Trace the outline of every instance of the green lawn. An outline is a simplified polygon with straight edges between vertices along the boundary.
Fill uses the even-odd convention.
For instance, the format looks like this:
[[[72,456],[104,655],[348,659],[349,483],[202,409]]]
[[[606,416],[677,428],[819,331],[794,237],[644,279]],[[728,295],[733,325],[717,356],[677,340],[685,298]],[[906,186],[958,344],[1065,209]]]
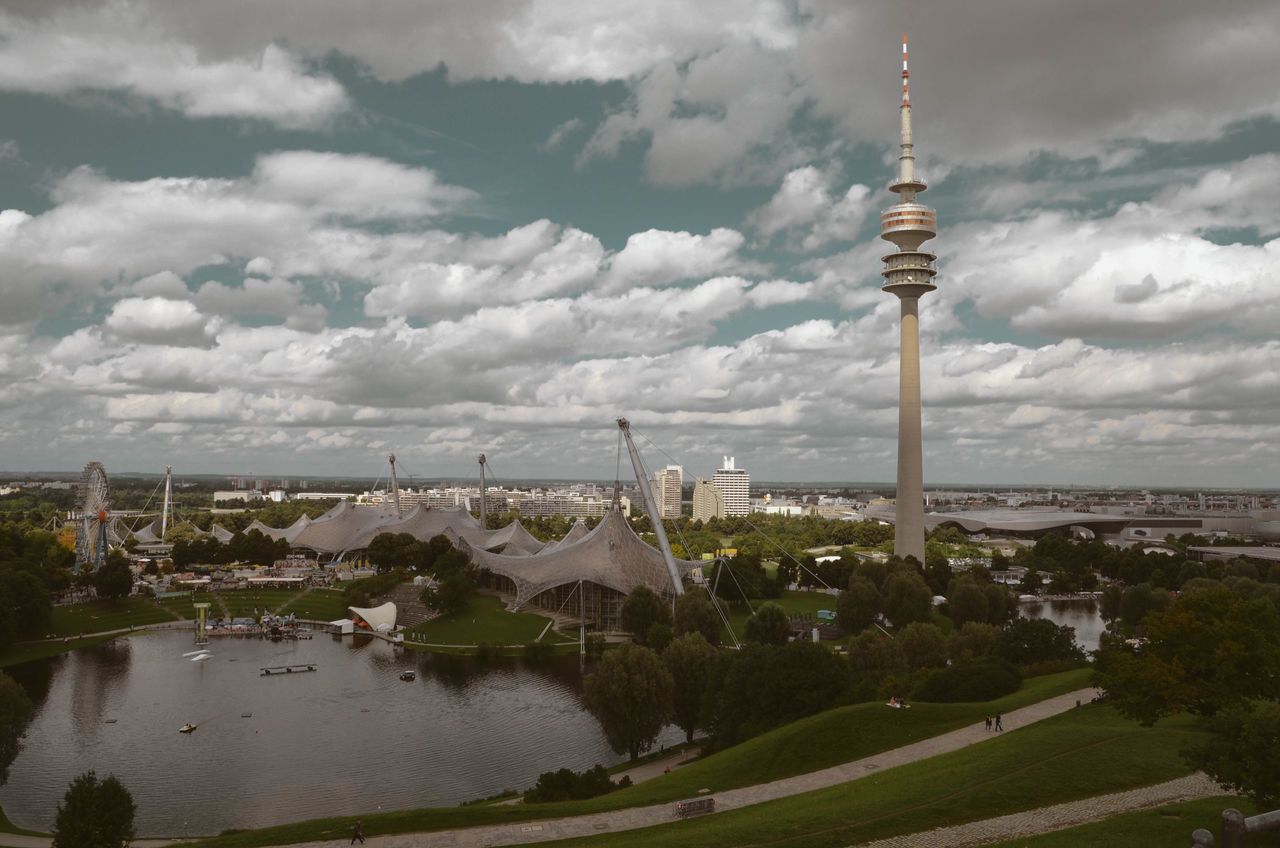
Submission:
[[[189,593],[182,597],[164,598],[154,601],[157,605],[170,612],[174,618],[178,618],[192,620],[196,618],[196,612],[193,604],[197,601]],[[207,596],[202,595],[201,599],[207,601]]]
[[[152,600],[139,597],[124,599],[94,601],[86,604],[60,605],[53,607],[51,634],[58,637],[102,632],[121,629],[128,629],[131,624],[135,626],[173,620],[178,617]],[[32,634],[30,638],[37,638],[46,634]]]
[[[1145,846],[1176,846],[1189,844],[1191,833],[1198,828],[1205,828],[1214,833],[1216,839],[1221,840],[1220,816],[1224,808],[1236,808],[1249,817],[1261,811],[1245,799],[1231,796],[1221,796],[1123,814],[1081,826],[1033,837],[1024,837],[992,844],[989,848],[1078,848],[1083,845],[1092,848],[1141,848]],[[1280,845],[1280,832],[1249,834],[1247,842],[1248,848],[1275,848]]]
[[[547,625],[550,618],[530,613],[514,613],[506,611],[500,598],[489,595],[476,594],[472,597],[465,612],[451,616],[442,616],[412,628],[406,638],[441,645],[522,645],[536,640]],[[564,641],[551,630],[546,637],[548,642]]]
[[[303,590],[297,589],[252,588],[241,590],[223,590],[216,594],[226,608],[229,615],[236,618],[253,617],[255,608],[260,616],[264,612],[277,613],[290,602],[301,595]]]
[[[279,614],[292,614],[303,619],[319,621],[332,621],[347,617],[347,605],[340,589],[313,588],[287,603],[279,610]]]
[[[877,703],[839,708],[772,732],[651,781],[588,801],[530,805],[441,808],[378,814],[365,819],[368,833],[388,834],[562,817],[667,802],[696,795],[703,786],[718,791],[809,771],[875,753],[978,721],[989,711],[1005,711],[1082,687],[1088,671],[1079,670],[1030,680],[1020,692],[991,703],[962,705],[932,705],[944,708],[937,713],[890,710]],[[232,847],[272,845],[332,838],[350,827],[349,819],[324,819],[216,838],[210,845]],[[890,732],[905,719],[913,722]],[[1002,738],[1021,738],[1015,731]],[[640,840],[634,844],[662,844]],[[809,740],[801,749],[797,740]]]
[[[778,599],[758,599],[751,602],[757,608],[768,600],[781,606],[788,614],[802,612],[811,615],[822,609],[834,611],[837,597],[820,592],[802,591],[787,591]],[[745,624],[751,613],[745,603],[739,602],[726,607],[730,621],[739,639],[743,638],[745,631]]]
[[[877,702],[840,707],[795,722],[688,765],[658,781],[647,781],[627,790],[583,803],[600,805],[600,809],[647,805],[694,795],[703,787],[721,791],[811,772],[930,738],[980,721],[991,712],[1010,713],[1013,709],[1088,686],[1088,669],[1079,670],[1029,679],[1018,692],[992,702],[973,704],[913,704],[910,710],[892,710]]]
[[[980,745],[889,770],[864,779],[797,796],[683,822],[602,836],[560,841],[557,845],[627,847],[661,844],[666,848],[707,848],[765,844],[795,848],[833,848],[987,818],[1165,781],[1190,773],[1177,751],[1199,732],[1190,718],[1167,719],[1153,728],[1143,728],[1119,718],[1110,707],[1089,705],[1009,733],[994,736]]]

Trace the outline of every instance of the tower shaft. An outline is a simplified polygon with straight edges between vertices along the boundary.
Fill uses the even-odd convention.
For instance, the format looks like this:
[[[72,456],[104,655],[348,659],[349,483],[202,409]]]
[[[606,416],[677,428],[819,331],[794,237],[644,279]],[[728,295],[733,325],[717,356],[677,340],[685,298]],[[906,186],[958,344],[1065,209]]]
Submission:
[[[923,566],[924,558],[922,439],[918,297],[900,297],[900,350],[898,446],[895,534],[895,553],[903,557],[914,555]]]
[[[883,290],[900,298],[900,359],[897,488],[895,507],[895,553],[902,557],[913,556],[924,564],[924,547],[921,388],[919,346],[919,298],[936,288],[933,284],[935,255],[920,249],[922,244],[936,235],[936,211],[916,201],[917,195],[928,187],[915,173],[906,35],[903,39],[903,96],[900,108],[900,148],[898,181],[888,186],[900,199],[881,214],[881,237],[897,246],[897,251],[884,256]]]

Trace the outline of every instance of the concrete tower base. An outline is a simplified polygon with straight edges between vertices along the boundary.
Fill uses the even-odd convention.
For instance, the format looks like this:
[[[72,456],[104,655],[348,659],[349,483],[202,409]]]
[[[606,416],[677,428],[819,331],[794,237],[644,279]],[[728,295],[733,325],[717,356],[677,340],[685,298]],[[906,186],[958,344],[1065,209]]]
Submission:
[[[921,392],[919,337],[918,296],[900,296],[901,313],[900,360],[900,379],[897,480],[895,532],[895,554],[901,557],[914,556],[923,566],[925,543],[923,515]]]

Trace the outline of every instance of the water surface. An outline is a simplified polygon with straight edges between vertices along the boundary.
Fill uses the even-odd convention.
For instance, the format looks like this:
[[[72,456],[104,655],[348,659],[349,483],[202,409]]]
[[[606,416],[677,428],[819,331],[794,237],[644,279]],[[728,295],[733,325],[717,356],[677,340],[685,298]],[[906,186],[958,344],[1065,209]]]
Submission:
[[[580,708],[580,677],[577,657],[532,664],[513,660],[482,663],[471,659],[409,652],[368,636],[279,642],[232,637],[211,640],[212,659],[195,663],[182,654],[194,649],[189,631],[135,635],[9,670],[30,692],[38,708],[0,796],[0,805],[17,826],[48,831],[70,780],[89,769],[117,775],[136,801],[138,836],[212,835],[230,828],[253,828],[317,817],[455,804],[509,789],[528,789],[543,771],[618,763],[595,719]],[[315,664],[315,671],[261,677],[260,666]],[[683,734],[670,727],[661,741],[676,742]],[[398,679],[407,667],[418,671],[412,683]],[[187,721],[199,725],[191,735],[177,732]]]

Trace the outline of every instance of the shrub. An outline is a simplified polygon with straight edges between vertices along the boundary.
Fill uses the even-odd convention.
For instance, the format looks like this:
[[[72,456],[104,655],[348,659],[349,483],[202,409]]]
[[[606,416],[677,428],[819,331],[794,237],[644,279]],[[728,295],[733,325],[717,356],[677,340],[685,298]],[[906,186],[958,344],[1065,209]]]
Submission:
[[[931,702],[977,702],[991,700],[1017,691],[1021,684],[1021,677],[1016,668],[1006,662],[998,660],[986,660],[967,664],[960,664],[936,671],[927,678],[913,695],[917,700]]]
[[[616,784],[610,780],[607,770],[598,764],[579,775],[567,768],[541,774],[536,785],[523,794],[524,803],[542,803],[555,801],[580,800],[595,797],[632,784],[630,778],[625,776]]]

